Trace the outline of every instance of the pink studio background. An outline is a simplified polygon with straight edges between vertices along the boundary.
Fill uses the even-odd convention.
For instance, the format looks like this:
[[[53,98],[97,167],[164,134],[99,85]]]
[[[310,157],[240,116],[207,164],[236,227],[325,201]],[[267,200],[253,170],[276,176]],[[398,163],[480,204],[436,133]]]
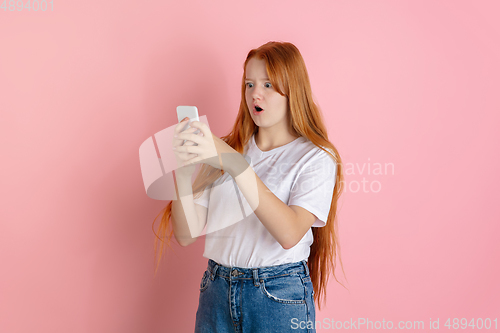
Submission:
[[[218,137],[229,133],[239,106],[242,65],[248,50],[271,40],[291,41],[300,49],[308,68],[314,94],[324,114],[331,140],[345,159],[347,189],[341,201],[340,230],[343,260],[349,292],[331,279],[326,307],[317,313],[317,321],[366,318],[372,321],[423,321],[427,330],[430,318],[439,319],[442,331],[447,318],[500,318],[500,295],[498,263],[500,259],[499,156],[499,145],[500,31],[498,1],[315,1],[308,4],[304,1],[159,1],[147,3],[128,1],[54,2],[54,11],[0,11],[0,139],[2,157],[0,228],[0,332],[191,332],[194,327],[200,281],[208,259],[202,257],[204,237],[185,249],[174,242],[154,279],[152,220],[167,203],[146,197],[137,152],[142,141],[176,122],[176,105],[197,105]],[[377,162],[390,167],[377,174]]]

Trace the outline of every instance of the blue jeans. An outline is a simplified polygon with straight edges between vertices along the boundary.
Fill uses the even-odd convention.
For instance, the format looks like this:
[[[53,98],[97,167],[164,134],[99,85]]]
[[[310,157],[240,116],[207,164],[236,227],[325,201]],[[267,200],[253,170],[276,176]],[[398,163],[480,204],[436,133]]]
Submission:
[[[209,258],[207,269],[201,279],[200,288],[199,304],[196,316],[195,333],[220,333],[224,332],[239,333],[264,332],[317,332],[314,328],[315,318],[315,309],[313,288],[306,260],[280,265],[255,268],[228,267],[220,265]]]

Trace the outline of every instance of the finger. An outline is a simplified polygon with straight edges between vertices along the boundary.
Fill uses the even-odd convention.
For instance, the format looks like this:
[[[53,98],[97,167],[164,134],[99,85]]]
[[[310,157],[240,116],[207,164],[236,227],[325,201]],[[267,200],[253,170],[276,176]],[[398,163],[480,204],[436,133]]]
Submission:
[[[198,129],[193,127],[189,127],[189,128],[181,132],[182,133],[192,133],[198,130]]]
[[[184,139],[179,139],[178,136],[181,133],[190,133],[195,131],[198,129],[194,129],[191,127],[186,128],[188,129],[183,130],[183,127],[180,127],[184,121],[189,119],[190,118],[186,117],[177,125],[176,125],[174,129],[173,142],[172,142],[174,146],[179,146],[185,144],[185,141],[183,144]]]
[[[183,146],[192,146],[196,144],[197,143],[192,142],[194,141],[186,140],[186,142],[184,142]]]
[[[209,136],[210,130],[206,124],[199,121],[195,121],[191,122],[190,126],[196,128],[200,130],[200,133],[203,133],[203,136]]]
[[[180,133],[185,133],[194,132],[198,131],[198,133],[191,133],[199,137],[201,137],[204,135],[198,130],[200,129],[194,128],[190,128],[190,129]],[[181,145],[187,146],[191,146],[196,145],[198,144],[193,141],[189,140],[187,140]],[[183,140],[185,140],[184,138]]]
[[[199,136],[195,134],[191,133],[187,133],[183,132],[178,135],[178,138],[185,140],[187,141],[185,142],[190,142],[190,141],[199,145],[202,141],[202,138]]]
[[[190,118],[186,117],[182,120],[181,120],[177,126],[178,127],[180,127],[185,126],[185,125],[189,119]]]
[[[193,145],[191,146],[184,145],[182,146],[175,147],[175,151],[180,152],[178,153],[183,153],[198,154],[198,156],[202,152],[199,146],[195,146]]]
[[[181,159],[183,163],[184,162],[190,160],[196,157],[198,157],[198,155],[196,154],[190,154],[192,153],[186,154],[186,153],[183,155],[187,155]]]
[[[189,134],[194,132],[198,129],[194,128],[191,128],[191,127],[187,129],[183,131],[182,131],[179,133],[174,134],[174,139],[181,140],[182,144],[179,145],[184,145],[188,143],[186,142],[182,142],[187,139],[184,137],[179,139],[179,135],[182,134]]]
[[[203,134],[200,130],[199,128],[191,127],[192,131],[192,133],[198,136],[203,136]]]
[[[190,118],[186,117],[177,124],[174,131],[175,131],[175,134],[177,134],[183,130],[186,126],[187,122],[189,119]]]

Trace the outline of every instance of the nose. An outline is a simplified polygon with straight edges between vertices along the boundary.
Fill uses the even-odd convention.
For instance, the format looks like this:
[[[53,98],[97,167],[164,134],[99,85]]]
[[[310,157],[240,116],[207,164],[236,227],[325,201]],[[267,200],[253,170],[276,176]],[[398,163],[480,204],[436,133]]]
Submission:
[[[260,86],[256,85],[253,89],[251,95],[254,100],[259,99],[262,97],[262,91]]]

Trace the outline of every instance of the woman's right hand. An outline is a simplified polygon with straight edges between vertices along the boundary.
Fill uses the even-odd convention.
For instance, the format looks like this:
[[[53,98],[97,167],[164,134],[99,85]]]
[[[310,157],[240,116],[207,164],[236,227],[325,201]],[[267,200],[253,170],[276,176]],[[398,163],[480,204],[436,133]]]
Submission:
[[[180,152],[175,149],[176,148],[183,145],[184,140],[174,137],[180,133],[193,133],[198,129],[191,127],[182,132],[182,130],[186,125],[189,118],[185,117],[175,128],[174,132],[173,145],[172,147],[176,156],[177,166],[175,170],[175,174],[183,177],[187,177],[191,178],[192,174],[194,173],[196,168],[196,164],[189,164],[185,166],[182,166],[184,162],[188,161],[193,158],[197,157],[197,154],[195,154],[184,152]],[[184,144],[186,146],[191,146],[195,144],[194,142],[190,141],[186,141]],[[203,135],[201,132],[197,135]]]

